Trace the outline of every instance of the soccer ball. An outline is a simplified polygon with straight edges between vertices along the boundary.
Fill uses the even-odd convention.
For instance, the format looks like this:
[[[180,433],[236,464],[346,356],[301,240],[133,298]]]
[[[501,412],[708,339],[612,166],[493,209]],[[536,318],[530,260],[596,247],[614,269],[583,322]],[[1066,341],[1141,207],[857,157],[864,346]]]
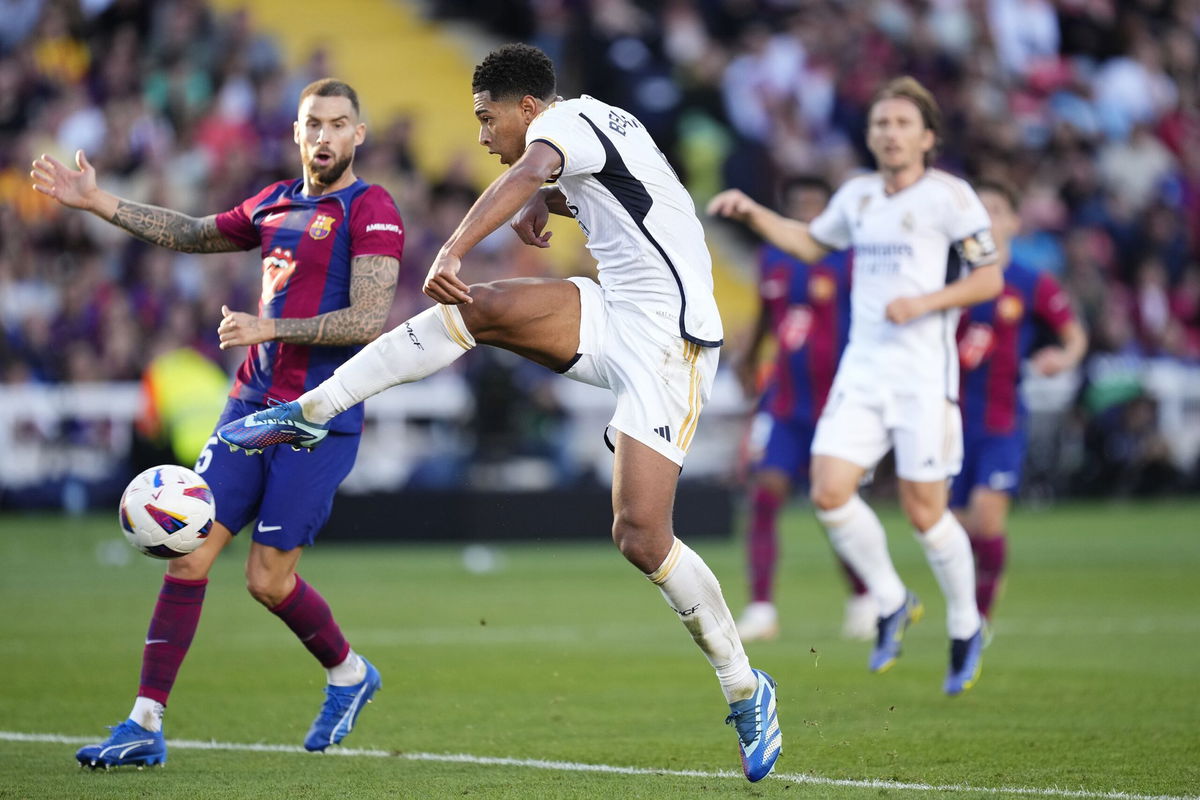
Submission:
[[[151,468],[141,473],[130,482],[122,496],[119,508],[119,520],[123,533],[132,546],[146,555],[166,559],[174,559],[193,552],[204,542],[211,529],[215,516],[215,502],[210,488],[198,474],[182,466],[168,464]]]

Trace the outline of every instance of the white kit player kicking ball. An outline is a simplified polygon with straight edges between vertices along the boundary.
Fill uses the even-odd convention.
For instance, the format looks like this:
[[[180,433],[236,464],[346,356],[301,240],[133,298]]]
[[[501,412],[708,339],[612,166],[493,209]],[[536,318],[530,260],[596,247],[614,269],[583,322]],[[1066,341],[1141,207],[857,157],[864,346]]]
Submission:
[[[418,380],[446,366],[479,343],[507,349],[579,381],[610,389],[616,397],[613,487],[613,539],[623,555],[657,585],[714,668],[731,711],[725,720],[736,728],[745,776],[755,782],[769,774],[781,750],[773,679],[750,666],[718,582],[703,560],[672,533],[672,506],[680,470],[711,387],[724,334],[713,295],[710,255],[691,199],[641,123],[627,112],[587,96],[565,101],[557,97],[554,67],[543,51],[524,45],[506,45],[491,53],[475,70],[472,89],[480,143],[511,167],[485,190],[436,257],[423,289],[438,304],[377,339],[315,389],[289,403],[231,422],[217,433],[228,444],[252,450],[280,443],[312,448],[326,436],[324,424],[340,412],[393,385]],[[599,283],[589,279],[513,279],[469,286],[459,278],[460,259],[487,235],[509,221],[525,243],[545,248],[551,235],[544,231],[549,212],[574,217],[588,236],[588,248],[598,261]]]
[[[712,199],[708,212],[743,222],[766,240],[812,264],[834,249],[854,248],[850,339],[813,438],[811,495],[818,517],[838,553],[863,579],[879,608],[877,640],[868,664],[872,672],[885,672],[897,659],[905,629],[923,613],[919,600],[906,589],[892,564],[883,527],[872,509],[857,494],[859,484],[890,449],[894,448],[901,503],[946,598],[951,657],[943,690],[953,697],[972,687],[980,673],[983,635],[974,595],[974,567],[969,537],[948,509],[948,479],[959,472],[962,458],[962,424],[957,402],[959,379],[955,334],[960,308],[991,299],[1002,291],[1003,279],[985,208],[966,182],[929,166],[940,126],[940,113],[931,93],[910,77],[890,81],[874,98],[868,114],[867,145],[877,160],[878,172],[850,179],[836,192],[827,209],[808,225],[781,217],[733,189]]]

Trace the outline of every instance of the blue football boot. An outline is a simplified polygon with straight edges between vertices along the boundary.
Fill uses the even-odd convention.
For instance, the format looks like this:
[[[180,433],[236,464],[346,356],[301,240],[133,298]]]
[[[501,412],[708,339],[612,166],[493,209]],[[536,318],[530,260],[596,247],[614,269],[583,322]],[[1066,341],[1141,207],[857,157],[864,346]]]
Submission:
[[[907,628],[921,619],[924,613],[924,607],[918,598],[910,592],[899,609],[886,617],[880,617],[877,623],[877,640],[869,659],[869,668],[871,672],[882,673],[891,668],[901,653],[901,644]]]
[[[279,403],[275,401],[269,401],[269,407],[226,424],[217,431],[218,438],[229,446],[231,450],[245,450],[247,454],[260,453],[267,447],[283,444],[291,445],[294,450],[306,449],[312,450],[329,434],[326,426],[305,420],[298,402]]]
[[[773,678],[765,672],[754,669],[758,683],[754,696],[730,704],[731,711],[724,722],[735,727],[739,738],[739,748],[743,771],[749,782],[756,782],[767,776],[771,772],[782,749],[782,739],[776,709],[776,684]]]
[[[944,686],[945,693],[950,696],[956,696],[972,688],[980,676],[982,667],[982,651],[984,647],[983,627],[968,639],[951,639],[950,662]]]
[[[167,749],[162,732],[150,732],[129,718],[115,726],[110,726],[111,735],[105,740],[97,744],[85,746],[77,751],[76,758],[82,767],[105,769],[117,766],[148,766],[166,764]]]
[[[363,657],[366,675],[363,681],[351,686],[340,686],[326,685],[326,699],[304,740],[304,748],[310,751],[324,751],[329,745],[339,743],[353,728],[360,712],[381,687],[381,675],[375,667]]]

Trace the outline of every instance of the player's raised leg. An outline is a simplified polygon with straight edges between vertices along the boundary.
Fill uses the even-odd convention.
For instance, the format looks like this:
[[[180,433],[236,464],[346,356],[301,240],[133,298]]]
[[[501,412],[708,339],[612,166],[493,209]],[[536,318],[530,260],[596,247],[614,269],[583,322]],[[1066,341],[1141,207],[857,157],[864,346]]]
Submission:
[[[770,675],[751,668],[717,579],[699,555],[673,535],[672,510],[680,466],[624,433],[616,434],[613,491],[613,539],[626,559],[645,573],[658,588],[713,667],[731,711],[726,720],[737,729],[745,777],[754,782],[769,774],[781,750],[781,736],[776,712],[775,685]]]
[[[555,370],[568,366],[577,353],[579,320],[579,291],[570,281],[554,279],[512,279],[471,286],[471,303],[434,305],[379,337],[337,369],[332,377],[293,402],[270,408],[222,427],[218,436],[228,444],[250,450],[283,443],[311,449],[325,437],[325,423],[344,410],[390,387],[420,380],[452,363],[478,344],[488,344],[509,350]]]
[[[145,638],[138,692],[128,718],[112,728],[110,736],[102,742],[80,748],[75,755],[79,763],[94,769],[129,765],[146,766],[166,763],[167,749],[162,731],[165,708],[180,667],[189,649],[198,626],[210,569],[216,557],[232,537],[228,527],[215,521],[205,543],[194,552],[169,562]]]
[[[964,529],[947,507],[948,495],[945,480],[921,482],[900,479],[899,487],[901,505],[913,526],[945,598],[947,606],[947,628],[951,643],[950,662],[944,687],[947,694],[957,695],[972,687],[977,680],[981,669],[982,633],[981,619],[976,606],[974,564],[969,539]]]

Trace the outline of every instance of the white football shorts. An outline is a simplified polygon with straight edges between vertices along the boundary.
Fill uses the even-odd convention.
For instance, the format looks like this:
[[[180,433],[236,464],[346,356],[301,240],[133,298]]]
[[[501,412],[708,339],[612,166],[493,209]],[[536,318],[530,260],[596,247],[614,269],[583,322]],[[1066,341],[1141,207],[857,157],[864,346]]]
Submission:
[[[943,391],[913,393],[906,387],[899,389],[853,386],[836,379],[815,430],[811,451],[813,455],[827,455],[840,458],[870,470],[894,447],[897,476],[916,483],[941,481],[958,474],[962,467],[963,445],[961,413],[957,404],[945,397]]]
[[[719,348],[703,348],[655,324],[633,301],[608,295],[596,281],[581,277],[571,277],[580,291],[581,313],[578,358],[563,374],[573,380],[612,390],[618,402],[609,426],[639,441],[681,466],[695,433],[702,409],[710,395],[719,358]]]

